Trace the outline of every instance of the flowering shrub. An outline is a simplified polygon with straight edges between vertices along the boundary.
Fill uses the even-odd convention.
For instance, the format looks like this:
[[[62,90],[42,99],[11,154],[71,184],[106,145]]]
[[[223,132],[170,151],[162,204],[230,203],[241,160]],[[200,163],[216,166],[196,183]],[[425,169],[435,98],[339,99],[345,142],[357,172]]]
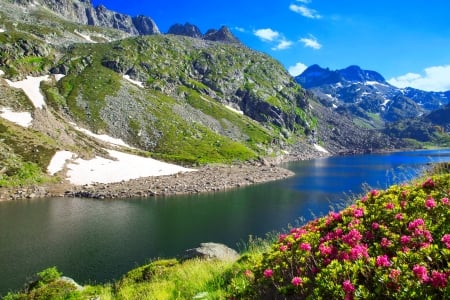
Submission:
[[[372,191],[349,207],[339,212],[331,212],[326,216],[312,221],[300,228],[294,228],[287,234],[282,234],[260,261],[251,268],[252,276],[249,280],[247,295],[252,294],[254,298],[293,299],[378,299],[450,299],[450,206],[449,201],[450,173],[431,177],[420,183],[408,185],[395,185],[384,191]]]

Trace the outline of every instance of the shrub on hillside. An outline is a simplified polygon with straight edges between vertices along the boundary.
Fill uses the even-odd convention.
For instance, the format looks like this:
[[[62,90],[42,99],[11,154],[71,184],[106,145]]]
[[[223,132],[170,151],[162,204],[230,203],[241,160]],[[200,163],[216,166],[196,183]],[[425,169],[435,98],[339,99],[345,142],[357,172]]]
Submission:
[[[326,216],[315,220],[299,228],[294,228],[287,234],[281,234],[278,240],[256,265],[242,272],[247,281],[245,290],[237,293],[237,297],[251,297],[259,299],[379,299],[383,297],[390,299],[449,299],[450,253],[450,174],[433,176],[420,183],[409,185],[395,185],[384,191],[373,190],[354,204],[339,212],[331,212]]]

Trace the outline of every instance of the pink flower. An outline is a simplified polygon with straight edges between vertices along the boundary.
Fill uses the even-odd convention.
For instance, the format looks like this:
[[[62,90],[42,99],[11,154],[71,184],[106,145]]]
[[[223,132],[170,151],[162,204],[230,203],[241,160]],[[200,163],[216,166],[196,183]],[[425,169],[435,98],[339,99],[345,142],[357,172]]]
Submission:
[[[446,245],[447,249],[450,249],[450,234],[446,234],[442,237],[441,241]]]
[[[382,238],[381,242],[381,246],[384,248],[386,248],[390,246],[392,245],[390,244],[392,244],[390,240],[386,238]]]
[[[388,210],[392,210],[396,207],[395,206],[393,203],[389,202],[385,205],[385,208]]]
[[[329,246],[322,244],[319,245],[319,250],[321,254],[321,255],[325,256],[329,256],[333,253],[333,249],[332,246]]]
[[[356,260],[362,258],[367,258],[369,257],[368,252],[368,247],[365,245],[357,245],[349,250],[349,258],[352,260]]]
[[[420,218],[419,218],[412,221],[408,224],[408,229],[412,231],[413,230],[424,225],[424,220]]]
[[[287,234],[280,234],[278,238],[279,243],[280,242],[284,241],[284,240],[287,236]]]
[[[294,286],[298,286],[302,284],[303,282],[301,278],[299,277],[293,277],[292,281],[291,282]]]
[[[281,245],[279,248],[281,252],[285,252],[288,248],[288,246],[286,245]]]
[[[398,220],[403,220],[403,218],[404,218],[402,213],[399,213],[395,215],[395,219]]]
[[[263,272],[264,277],[269,278],[273,276],[273,270],[271,269],[268,269],[264,270],[264,274]]]
[[[372,224],[372,228],[375,230],[379,229],[379,224],[377,222],[373,222]]]
[[[427,271],[426,267],[419,265],[415,265],[413,268],[413,272],[418,279],[422,282],[427,282],[429,279],[427,272]]]
[[[433,182],[432,178],[428,178],[424,183],[423,181],[422,188],[431,188],[435,187],[435,183]]]
[[[445,288],[447,285],[447,278],[448,276],[446,274],[438,272],[439,271],[432,271],[431,282],[432,286],[436,288]]]
[[[389,267],[391,264],[387,255],[379,255],[381,256],[377,256],[376,261],[376,266],[381,267]]]
[[[441,199],[442,204],[447,205],[449,205],[450,203],[449,199],[446,197]]]
[[[352,247],[356,245],[361,239],[362,237],[361,233],[357,230],[356,229],[352,229],[347,234],[342,237],[343,242]]]
[[[346,280],[342,283],[342,287],[345,293],[348,294],[353,293],[355,291],[355,287],[353,285],[350,280]]]
[[[371,190],[369,193],[369,194],[371,197],[375,197],[379,195],[379,191],[375,190]]]
[[[251,270],[247,269],[244,273],[244,275],[248,278],[254,277],[253,276],[253,272]]]
[[[436,207],[436,203],[434,199],[430,197],[431,198],[428,198],[425,202],[425,206],[427,209],[431,209]]]
[[[310,251],[311,249],[311,245],[308,243],[301,243],[300,248],[302,250],[306,251]]]
[[[406,235],[402,235],[404,236],[401,236],[400,240],[401,244],[406,245],[404,244],[409,244],[411,240],[411,237]]]
[[[404,209],[406,207],[407,203],[405,200],[402,200],[400,203],[401,208]]]
[[[363,196],[361,199],[362,202],[366,202],[368,199],[368,197],[367,196]]]
[[[353,214],[355,218],[360,218],[364,216],[364,212],[363,208],[358,208],[354,210]]]
[[[397,269],[393,269],[390,271],[389,278],[395,281],[397,281],[399,276],[400,276],[401,272],[401,271]]]

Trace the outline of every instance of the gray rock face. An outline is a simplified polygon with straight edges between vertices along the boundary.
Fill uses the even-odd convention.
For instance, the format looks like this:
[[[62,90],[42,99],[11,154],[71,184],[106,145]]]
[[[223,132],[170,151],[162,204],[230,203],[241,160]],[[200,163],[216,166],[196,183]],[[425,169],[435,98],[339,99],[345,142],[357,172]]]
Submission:
[[[128,15],[116,12],[108,9],[102,5],[94,8],[91,0],[40,0],[40,4],[60,15],[72,21],[83,24],[95,26],[100,26],[117,29],[133,35],[142,35],[159,34],[160,32],[156,24],[151,18],[143,16],[132,17]],[[32,5],[32,1],[20,0],[16,0],[15,3],[22,5]]]
[[[188,36],[193,38],[197,38],[211,41],[215,41],[225,43],[241,43],[231,32],[227,26],[223,26],[218,30],[214,29],[210,29],[203,35],[200,30],[197,26],[189,23],[185,23],[184,25],[180,24],[175,24],[170,27],[167,33],[177,35]]]
[[[191,259],[195,258],[208,259],[215,259],[225,261],[233,261],[239,259],[239,254],[234,250],[222,244],[214,243],[201,243],[201,247],[186,250],[186,255],[185,253],[184,259]]]
[[[200,30],[197,26],[194,25],[189,23],[185,23],[184,25],[180,24],[175,24],[170,27],[167,33],[170,34],[178,35],[187,36],[195,38],[202,38],[203,36]]]

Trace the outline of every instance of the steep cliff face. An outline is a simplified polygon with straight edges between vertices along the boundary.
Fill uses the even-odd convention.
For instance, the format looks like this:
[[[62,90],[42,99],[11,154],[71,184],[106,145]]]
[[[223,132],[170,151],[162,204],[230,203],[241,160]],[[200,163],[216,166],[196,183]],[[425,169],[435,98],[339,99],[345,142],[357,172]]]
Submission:
[[[151,18],[144,16],[138,16],[134,17],[107,9],[104,5],[100,5],[94,8],[91,0],[39,0],[35,1],[21,0],[14,0],[15,3],[32,7],[39,5],[43,6],[60,15],[74,22],[87,25],[107,27],[117,29],[133,35],[144,35],[159,34],[160,32],[156,24]]]

